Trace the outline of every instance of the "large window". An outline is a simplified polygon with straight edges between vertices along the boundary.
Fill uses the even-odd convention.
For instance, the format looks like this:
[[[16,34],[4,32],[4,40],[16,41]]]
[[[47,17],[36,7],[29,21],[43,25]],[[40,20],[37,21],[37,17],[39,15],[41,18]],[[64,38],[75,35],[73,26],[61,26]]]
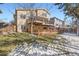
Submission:
[[[22,19],[28,19],[30,15],[31,14],[21,14],[20,17]]]

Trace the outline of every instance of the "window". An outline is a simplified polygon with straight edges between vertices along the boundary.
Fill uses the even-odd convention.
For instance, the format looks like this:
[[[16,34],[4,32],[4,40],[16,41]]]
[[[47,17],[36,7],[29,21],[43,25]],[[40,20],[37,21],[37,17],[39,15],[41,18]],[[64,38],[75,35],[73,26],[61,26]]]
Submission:
[[[30,17],[30,13],[27,13],[26,15],[26,19],[28,19]]]
[[[20,17],[22,19],[28,19],[30,15],[31,14],[21,14]]]
[[[47,17],[47,14],[45,13],[43,13],[42,16]]]
[[[30,15],[31,14],[26,14],[26,17],[29,17]]]
[[[26,15],[21,14],[20,17],[22,19],[26,19]]]
[[[31,12],[30,17],[31,18],[35,18],[35,16],[36,16],[34,12]]]
[[[21,25],[22,32],[23,31],[26,29],[24,25]]]
[[[58,26],[58,24],[55,25]]]

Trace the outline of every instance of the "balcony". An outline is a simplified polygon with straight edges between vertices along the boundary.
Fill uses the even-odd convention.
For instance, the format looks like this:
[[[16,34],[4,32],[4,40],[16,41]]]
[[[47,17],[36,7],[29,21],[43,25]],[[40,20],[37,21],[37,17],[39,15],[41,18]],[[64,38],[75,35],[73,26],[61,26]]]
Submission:
[[[43,17],[36,16],[34,17],[29,17],[29,20],[27,20],[28,23],[33,22],[41,23],[45,23],[48,19]]]
[[[30,19],[26,21],[29,23],[31,23],[31,22],[40,24],[45,25],[51,25],[52,26],[54,22],[52,20],[48,20],[48,18],[42,17],[37,16],[37,17],[28,18]]]

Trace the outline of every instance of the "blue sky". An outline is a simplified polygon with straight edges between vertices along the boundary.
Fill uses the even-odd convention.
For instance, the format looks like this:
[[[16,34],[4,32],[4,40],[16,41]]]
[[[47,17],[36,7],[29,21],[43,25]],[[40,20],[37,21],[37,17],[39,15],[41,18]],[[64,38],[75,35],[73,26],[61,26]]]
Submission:
[[[9,3],[5,4],[0,4],[0,8],[3,12],[4,13],[0,14],[0,19],[6,21],[7,22],[11,22],[9,21],[13,20],[13,14],[15,13],[15,9],[18,8],[25,7],[26,8],[30,8],[30,6],[33,4],[25,3],[27,4],[20,3],[22,4],[16,3]],[[51,17],[56,17],[62,20],[64,19],[64,15],[63,11],[60,10],[56,7],[58,6],[56,6],[52,3],[36,3],[34,7],[31,8],[45,8],[48,9],[50,14],[51,14]]]

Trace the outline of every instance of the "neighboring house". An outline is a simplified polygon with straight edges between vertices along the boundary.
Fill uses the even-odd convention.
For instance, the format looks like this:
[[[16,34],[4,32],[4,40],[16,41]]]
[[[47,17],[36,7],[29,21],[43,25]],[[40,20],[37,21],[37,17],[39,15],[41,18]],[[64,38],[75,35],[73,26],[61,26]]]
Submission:
[[[12,24],[8,24],[7,26],[3,28],[3,31],[7,33],[11,33],[15,32],[16,26]]]
[[[0,34],[4,33],[3,32],[3,28],[7,26],[8,24],[5,22],[1,20],[0,21]]]
[[[7,25],[4,21],[0,20],[0,29]]]
[[[50,20],[49,16],[51,15],[49,14],[48,10],[44,9],[16,9],[15,17],[16,15],[15,19],[16,23],[16,31],[19,32],[29,32],[30,33],[42,35],[43,34],[52,34],[49,32],[52,32],[53,28],[53,23],[50,23],[54,21]]]
[[[15,25],[6,23],[7,22],[1,21],[0,22],[0,34],[5,34],[13,32],[15,32],[15,28],[16,29]]]
[[[60,33],[66,32],[65,31],[64,25],[65,27],[64,21],[59,19],[55,17],[51,17],[53,18],[49,18],[55,22],[53,22],[54,28],[54,30]]]
[[[64,21],[59,19],[55,17],[53,17],[54,21],[54,27],[59,28],[63,28],[63,23]]]

